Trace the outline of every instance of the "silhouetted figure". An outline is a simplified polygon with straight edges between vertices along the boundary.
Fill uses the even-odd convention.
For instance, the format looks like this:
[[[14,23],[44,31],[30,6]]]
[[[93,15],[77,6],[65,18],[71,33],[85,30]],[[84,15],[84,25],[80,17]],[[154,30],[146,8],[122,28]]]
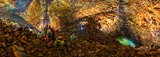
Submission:
[[[49,28],[51,29],[51,35],[52,35],[51,37],[54,41],[55,34],[55,30],[53,28]]]
[[[50,28],[49,30],[49,25],[46,25],[44,29],[45,36],[44,40],[47,40],[49,38]]]

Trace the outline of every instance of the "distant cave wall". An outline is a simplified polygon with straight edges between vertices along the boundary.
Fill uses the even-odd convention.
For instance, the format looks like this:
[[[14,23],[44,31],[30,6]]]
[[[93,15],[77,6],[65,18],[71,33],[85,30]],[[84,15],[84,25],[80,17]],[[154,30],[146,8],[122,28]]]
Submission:
[[[60,28],[60,24],[59,26],[60,21],[59,17],[57,15],[53,15],[57,12],[54,11],[55,7],[51,7],[54,5],[51,5],[55,3],[54,2],[53,0],[46,0],[48,1],[42,0],[33,0],[33,1],[27,11],[28,16],[27,17],[27,21],[29,22],[39,30],[43,31],[44,26],[43,21],[45,17],[45,13],[46,14],[48,15],[47,19],[48,17],[50,21],[50,26],[56,30]]]
[[[41,22],[42,22],[42,18],[39,18],[44,15],[41,13],[44,13],[44,11],[41,4],[39,0],[33,0],[26,11],[28,15],[26,16],[27,18],[25,19],[35,27],[39,29],[37,30],[40,30],[38,27]]]
[[[67,0],[63,0],[59,1],[57,0],[56,2],[56,0],[53,2],[52,3],[48,8],[49,12],[48,10],[48,13],[51,18],[52,26],[57,30],[58,29],[62,29],[62,31],[65,27],[67,30],[67,24],[71,22],[69,20],[73,19],[72,16],[73,14],[71,13],[75,10],[73,9],[72,8],[70,2]]]
[[[117,36],[117,31],[121,30],[120,29],[120,20],[119,20],[117,11],[114,11],[110,10],[112,11],[102,13],[97,15],[96,16],[95,20],[99,21],[97,22],[100,23],[101,27],[100,30],[104,32],[106,34],[112,36]]]
[[[88,17],[94,18],[93,19],[93,20],[100,24],[100,28],[98,30],[103,32],[107,35],[114,36],[116,36],[114,35],[118,33],[116,32],[120,30],[120,21],[118,15],[118,0],[107,0],[109,1],[104,0],[103,1],[99,1],[95,2],[91,1],[93,2],[89,2],[89,4],[85,3],[87,4],[83,5],[83,7],[80,7],[77,12],[74,13],[74,17],[77,19],[88,19]],[[96,25],[95,23],[94,26],[97,26],[98,24]],[[92,24],[91,21],[90,23]]]

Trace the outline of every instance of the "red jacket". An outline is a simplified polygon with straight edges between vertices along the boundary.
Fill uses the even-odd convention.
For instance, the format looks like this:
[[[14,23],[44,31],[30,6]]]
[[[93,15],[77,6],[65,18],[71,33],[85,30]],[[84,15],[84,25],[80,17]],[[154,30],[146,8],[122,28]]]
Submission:
[[[51,33],[54,34],[55,34],[55,30],[53,29],[51,29]]]

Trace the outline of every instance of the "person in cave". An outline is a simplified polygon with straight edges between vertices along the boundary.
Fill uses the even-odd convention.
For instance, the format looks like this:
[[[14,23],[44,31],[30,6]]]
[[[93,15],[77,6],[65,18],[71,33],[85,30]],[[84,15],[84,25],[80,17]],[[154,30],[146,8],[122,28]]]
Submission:
[[[46,25],[44,29],[45,36],[44,40],[47,40],[49,38],[50,28],[49,30],[49,25]]]
[[[58,47],[64,45],[64,40],[62,36],[63,35],[59,35],[56,39],[56,40],[54,44]]]
[[[70,40],[73,41],[74,41],[76,36],[75,36],[74,32],[70,37]]]
[[[50,35],[52,39],[53,40],[54,40],[55,34],[55,30],[54,29],[50,27],[51,33],[50,31]]]

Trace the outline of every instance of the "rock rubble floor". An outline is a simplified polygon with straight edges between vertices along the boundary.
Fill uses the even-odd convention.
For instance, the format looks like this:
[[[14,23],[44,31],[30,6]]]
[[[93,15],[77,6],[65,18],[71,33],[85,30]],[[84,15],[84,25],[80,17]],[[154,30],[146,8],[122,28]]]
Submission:
[[[85,38],[78,38],[78,39],[74,41],[70,41],[68,35],[63,35],[63,36],[65,40],[65,45],[58,47],[54,45],[54,41],[56,40],[43,40],[44,36],[42,35],[38,35],[33,32],[30,31],[24,28],[15,28],[11,25],[7,25],[6,23],[0,22],[0,56],[9,57],[15,56],[16,57],[115,57],[119,56],[126,57],[135,56],[140,57],[145,56],[145,57],[149,56],[153,56],[156,57],[160,56],[160,48],[157,46],[142,46],[138,48],[133,48],[128,46],[124,46],[118,43],[115,39],[111,38],[109,38],[105,40],[107,42],[103,42],[102,40],[96,40]]]

